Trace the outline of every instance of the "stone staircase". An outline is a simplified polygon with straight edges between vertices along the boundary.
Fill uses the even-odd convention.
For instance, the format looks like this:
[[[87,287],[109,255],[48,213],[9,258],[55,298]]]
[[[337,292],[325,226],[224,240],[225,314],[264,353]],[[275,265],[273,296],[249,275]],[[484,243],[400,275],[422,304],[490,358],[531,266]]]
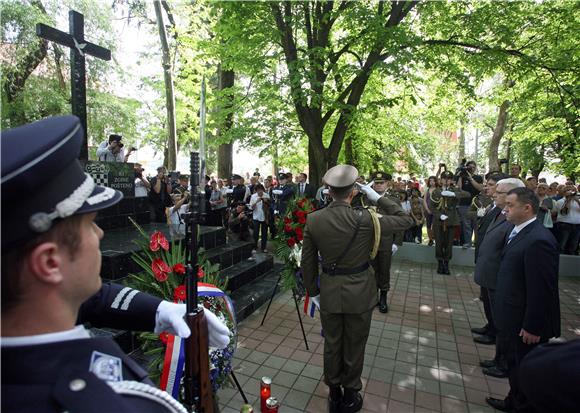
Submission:
[[[221,227],[208,227],[202,226],[200,230],[200,245],[204,248],[206,257],[209,261],[220,265],[220,276],[229,278],[227,291],[234,303],[237,322],[241,321],[253,313],[256,309],[269,300],[279,275],[281,268],[280,264],[274,264],[273,254],[256,253],[252,256],[252,242],[247,242],[227,239],[226,230]],[[141,236],[133,226],[105,230],[105,235],[101,242],[102,262],[101,276],[104,282],[111,281],[122,283],[130,273],[136,273],[140,271],[140,267],[132,260],[132,254],[139,251],[139,246],[133,241]],[[94,334],[112,336],[126,353],[138,352],[138,344],[132,332],[107,329],[93,329]],[[142,228],[148,235],[156,231],[162,231],[170,240],[167,225],[154,223],[143,223]]]

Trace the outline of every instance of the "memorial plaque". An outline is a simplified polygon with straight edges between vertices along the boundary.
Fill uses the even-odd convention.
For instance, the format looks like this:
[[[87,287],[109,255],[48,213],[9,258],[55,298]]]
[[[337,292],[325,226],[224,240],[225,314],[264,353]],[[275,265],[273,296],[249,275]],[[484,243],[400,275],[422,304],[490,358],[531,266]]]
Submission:
[[[89,173],[95,181],[96,184],[109,187],[118,190],[123,193],[125,198],[133,198],[135,194],[135,180],[134,163],[90,161],[86,161],[84,166],[85,172]]]

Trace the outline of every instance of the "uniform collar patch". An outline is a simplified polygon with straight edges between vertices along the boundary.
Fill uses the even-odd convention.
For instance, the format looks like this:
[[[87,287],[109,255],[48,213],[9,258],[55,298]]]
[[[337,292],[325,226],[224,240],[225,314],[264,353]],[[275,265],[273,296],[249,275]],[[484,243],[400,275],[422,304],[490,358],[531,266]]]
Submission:
[[[89,370],[102,380],[107,381],[119,382],[123,380],[122,371],[122,360],[118,357],[113,356],[96,351],[92,352]]]

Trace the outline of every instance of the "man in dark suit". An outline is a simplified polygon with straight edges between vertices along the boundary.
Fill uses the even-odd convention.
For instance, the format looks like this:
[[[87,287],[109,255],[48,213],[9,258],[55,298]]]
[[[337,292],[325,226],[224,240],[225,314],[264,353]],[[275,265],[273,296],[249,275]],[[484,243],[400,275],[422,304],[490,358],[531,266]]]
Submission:
[[[523,182],[514,178],[507,178],[499,181],[493,191],[494,207],[489,214],[492,218],[487,225],[485,234],[479,238],[476,259],[476,264],[474,276],[475,282],[482,287],[482,293],[488,300],[488,325],[488,334],[473,338],[475,342],[486,344],[496,344],[496,355],[493,360],[484,360],[480,364],[484,369],[484,374],[500,378],[507,377],[507,367],[505,361],[505,352],[501,340],[496,338],[497,333],[493,315],[493,310],[495,303],[495,294],[498,270],[500,266],[501,256],[506,238],[513,228],[513,224],[508,221],[502,211],[505,206],[507,193],[513,188],[524,187]]]
[[[297,193],[298,198],[307,198],[311,200],[314,200],[316,194],[316,190],[311,184],[307,183],[307,174],[301,172],[298,177],[299,181],[296,187]]]
[[[294,195],[294,188],[289,180],[289,174],[280,173],[278,178],[279,184],[272,192],[274,199],[275,210],[274,213],[284,217],[288,203]]]
[[[473,333],[482,335],[474,337],[474,341],[481,344],[493,344],[495,341],[495,327],[492,316],[491,303],[489,297],[489,291],[485,288],[481,286],[480,298],[484,306],[484,311],[487,321],[486,326],[473,328],[471,330]],[[475,248],[474,259],[477,266],[479,250],[484,240],[487,229],[491,223],[495,222],[501,211],[504,205],[498,206],[494,202],[485,209],[484,217],[479,217],[475,231]],[[495,193],[497,182],[508,177],[508,176],[499,172],[488,177],[485,186],[486,195],[493,199]]]
[[[506,198],[506,219],[515,225],[506,240],[498,273],[495,299],[494,316],[501,340],[505,340],[510,390],[505,400],[486,397],[487,403],[499,411],[522,411],[529,408],[524,394],[519,387],[518,378],[519,366],[524,356],[540,343],[547,342],[550,338],[560,336],[560,309],[558,291],[558,276],[559,262],[558,247],[554,236],[536,218],[539,207],[539,200],[532,190],[525,188],[516,188],[509,191]]]

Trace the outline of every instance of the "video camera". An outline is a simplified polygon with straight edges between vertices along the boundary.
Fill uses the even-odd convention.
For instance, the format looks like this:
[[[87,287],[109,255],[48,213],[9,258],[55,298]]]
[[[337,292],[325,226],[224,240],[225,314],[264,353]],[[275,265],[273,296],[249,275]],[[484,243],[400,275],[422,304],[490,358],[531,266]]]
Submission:
[[[456,170],[455,174],[459,176],[464,177],[468,175],[468,170],[466,164],[467,163],[466,158],[463,158],[460,164]]]

